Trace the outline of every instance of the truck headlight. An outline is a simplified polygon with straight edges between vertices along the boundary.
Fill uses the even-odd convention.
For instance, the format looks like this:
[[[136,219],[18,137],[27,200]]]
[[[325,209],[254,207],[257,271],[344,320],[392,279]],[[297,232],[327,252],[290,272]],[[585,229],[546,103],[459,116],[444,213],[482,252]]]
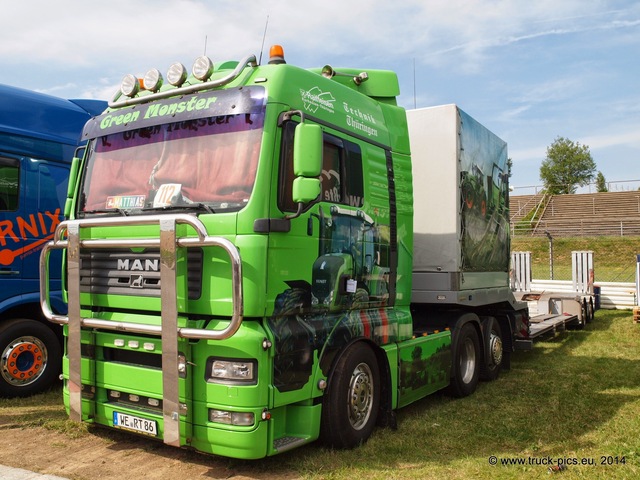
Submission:
[[[210,358],[207,363],[207,381],[216,383],[229,384],[256,384],[256,378],[257,362],[254,360],[235,360]]]

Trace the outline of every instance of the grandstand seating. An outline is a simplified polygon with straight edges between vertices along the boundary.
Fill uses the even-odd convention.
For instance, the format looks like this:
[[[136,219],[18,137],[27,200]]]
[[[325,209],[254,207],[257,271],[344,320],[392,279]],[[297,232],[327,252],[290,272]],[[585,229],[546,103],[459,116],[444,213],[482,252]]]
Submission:
[[[542,195],[510,196],[511,226],[512,234],[516,235],[525,234],[535,236],[544,236],[547,232],[555,237],[612,235],[616,236],[629,235],[640,235],[640,191],[621,191],[612,192],[560,195],[554,195],[547,202],[542,214],[536,224],[526,231],[518,231],[517,222],[538,206],[542,200]]]

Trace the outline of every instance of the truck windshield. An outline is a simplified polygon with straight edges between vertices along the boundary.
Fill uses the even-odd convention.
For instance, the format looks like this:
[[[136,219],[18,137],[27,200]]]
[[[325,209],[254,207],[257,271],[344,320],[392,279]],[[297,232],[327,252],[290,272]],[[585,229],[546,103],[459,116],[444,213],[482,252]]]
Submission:
[[[231,115],[220,115],[149,126],[136,129],[120,131],[95,138],[89,148],[79,206],[80,215],[95,213],[117,212],[121,214],[142,213],[149,210],[198,209],[208,212],[237,211],[247,203],[252,193],[257,168],[264,121],[264,108],[256,112]]]

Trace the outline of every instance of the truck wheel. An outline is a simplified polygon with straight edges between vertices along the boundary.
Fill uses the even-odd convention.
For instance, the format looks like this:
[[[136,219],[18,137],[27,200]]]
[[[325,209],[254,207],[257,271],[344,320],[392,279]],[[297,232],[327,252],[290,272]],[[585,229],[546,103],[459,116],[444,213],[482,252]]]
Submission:
[[[365,343],[357,343],[352,346],[339,358],[332,375],[328,389],[323,398],[323,405],[321,425],[321,438],[324,443],[332,447],[346,449],[353,448],[362,444],[369,438],[376,424],[380,400],[380,374],[375,354]]]
[[[588,311],[587,318],[587,323],[593,322],[594,318],[594,307],[593,300],[591,297],[587,305],[587,313]]]
[[[462,327],[458,333],[453,348],[453,368],[450,387],[449,390],[454,397],[464,397],[470,395],[475,392],[479,379],[480,344],[477,332],[472,324],[466,323]]]
[[[491,329],[490,329],[487,347],[485,353],[485,358],[481,365],[480,376],[481,379],[487,381],[494,381],[499,377],[503,364],[504,354],[502,338],[500,326],[496,321],[492,321]]]
[[[59,339],[54,332],[38,321],[26,319],[13,319],[0,326],[0,397],[22,397],[43,391],[51,386],[58,376],[61,365],[61,348]]]

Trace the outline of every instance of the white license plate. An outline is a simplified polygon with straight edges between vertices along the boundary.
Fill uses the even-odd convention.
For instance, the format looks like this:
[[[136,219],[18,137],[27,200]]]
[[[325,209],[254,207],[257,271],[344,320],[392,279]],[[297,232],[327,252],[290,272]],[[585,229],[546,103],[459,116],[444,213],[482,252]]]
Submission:
[[[157,436],[157,421],[146,419],[114,411],[113,414],[113,423],[115,427],[131,430],[145,434],[155,436]]]

